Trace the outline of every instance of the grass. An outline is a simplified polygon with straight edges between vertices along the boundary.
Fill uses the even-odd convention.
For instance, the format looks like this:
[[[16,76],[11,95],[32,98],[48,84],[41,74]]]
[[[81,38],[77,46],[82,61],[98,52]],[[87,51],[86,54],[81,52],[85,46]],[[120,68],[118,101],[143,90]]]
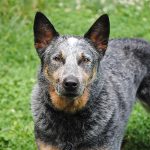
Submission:
[[[30,107],[30,94],[33,86],[36,81],[36,73],[39,60],[33,45],[33,33],[32,29],[35,12],[40,10],[48,16],[55,26],[58,31],[63,34],[70,34],[83,35],[98,16],[99,16],[103,13],[109,13],[111,24],[111,38],[128,37],[140,37],[150,41],[150,20],[149,13],[150,5],[148,0],[146,0],[141,4],[136,5],[136,3],[132,5],[115,3],[111,1],[105,0],[101,2],[98,0],[80,0],[80,6],[77,1],[45,0],[31,0],[33,1],[25,0],[20,1],[10,0],[1,0],[0,3],[0,72],[0,105],[1,109],[0,112],[0,150],[32,150],[36,149],[33,132],[33,124]],[[146,150],[150,149],[150,117],[138,103],[134,109],[130,118],[125,138],[125,150]]]

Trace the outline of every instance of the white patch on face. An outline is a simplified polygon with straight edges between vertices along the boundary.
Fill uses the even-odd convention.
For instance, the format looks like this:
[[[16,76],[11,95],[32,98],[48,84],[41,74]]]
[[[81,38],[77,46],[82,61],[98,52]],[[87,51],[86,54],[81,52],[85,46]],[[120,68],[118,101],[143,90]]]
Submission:
[[[69,37],[71,38],[68,38],[68,42],[70,46],[74,46],[78,41],[78,39],[73,37]]]

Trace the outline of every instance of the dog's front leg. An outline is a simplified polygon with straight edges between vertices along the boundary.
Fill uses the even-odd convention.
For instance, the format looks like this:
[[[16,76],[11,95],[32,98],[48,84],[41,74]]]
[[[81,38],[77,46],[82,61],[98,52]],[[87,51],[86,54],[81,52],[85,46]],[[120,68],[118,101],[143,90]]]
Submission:
[[[98,148],[89,148],[79,149],[82,150],[113,150],[111,148],[105,147],[100,147]]]
[[[40,140],[37,140],[37,142],[38,150],[61,150],[57,147],[52,145],[49,145],[45,143]]]

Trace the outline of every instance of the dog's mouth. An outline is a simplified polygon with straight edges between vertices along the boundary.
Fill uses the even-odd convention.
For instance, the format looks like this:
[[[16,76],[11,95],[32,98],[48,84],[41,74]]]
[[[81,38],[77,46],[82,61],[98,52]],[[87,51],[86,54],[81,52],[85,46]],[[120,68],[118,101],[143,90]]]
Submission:
[[[60,85],[56,86],[55,90],[58,96],[61,97],[65,98],[67,100],[75,100],[82,96],[84,92],[84,88],[79,88],[75,90],[72,90],[68,89],[68,90],[61,87],[63,86],[58,86]]]
[[[72,92],[74,91],[70,92],[72,91],[67,92],[69,91],[60,91],[56,89],[58,96],[63,97],[69,100],[74,100],[79,97],[83,95],[82,94],[76,91]]]
[[[66,112],[70,112],[73,113],[77,111],[82,109],[86,104],[89,98],[88,90],[83,90],[83,93],[80,89],[80,92],[69,92],[63,91],[57,92],[59,91],[53,88],[50,88],[50,92],[51,100],[52,103],[55,108],[55,109],[62,110]]]
[[[67,98],[69,98],[73,99],[79,97],[79,95],[75,93],[66,93],[61,96],[63,96]]]
[[[74,100],[82,95],[79,94],[81,93],[76,92],[78,91],[74,92],[70,92],[66,91],[60,92],[57,91],[58,96],[63,97],[70,100]]]

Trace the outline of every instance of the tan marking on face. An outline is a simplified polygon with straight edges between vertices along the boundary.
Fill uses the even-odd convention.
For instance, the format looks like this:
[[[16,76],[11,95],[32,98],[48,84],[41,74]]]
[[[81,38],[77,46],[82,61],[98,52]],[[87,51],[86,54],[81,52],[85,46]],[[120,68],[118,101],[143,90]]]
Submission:
[[[87,87],[87,84],[88,86],[90,76],[86,73],[87,72],[82,71],[83,77],[83,81]]]
[[[86,86],[90,85],[95,78],[96,76],[96,68],[94,68],[91,75],[88,74],[83,71],[83,73],[82,71],[84,81],[82,82],[84,82]]]
[[[51,77],[48,72],[48,66],[46,66],[44,70],[44,73],[47,79],[50,80],[51,80]]]
[[[88,79],[91,80],[88,82],[92,82],[96,77],[96,75],[97,71],[95,66],[92,72],[92,76]]]
[[[44,70],[44,73],[47,79],[52,83],[53,83],[54,86],[59,80],[59,76],[58,78],[59,71],[54,72],[51,76],[51,74],[49,74],[48,70],[48,66],[46,66]]]
[[[45,144],[45,143],[40,140],[37,140],[37,142],[38,150],[60,150],[58,147],[50,145]]]
[[[86,89],[82,95],[82,96],[79,97],[74,100],[69,100],[67,97],[59,96],[54,88],[54,87],[51,86],[49,89],[49,91],[51,98],[52,103],[56,109],[57,108],[58,110],[62,110],[66,112],[72,112],[72,113],[82,109],[84,107],[85,107],[86,104],[88,100],[89,96],[88,90]]]
[[[95,80],[96,72],[96,67],[94,67],[93,71],[92,69],[92,74],[89,74],[87,73],[83,70],[79,71],[83,73],[81,73],[83,77],[83,84],[84,82],[86,86],[90,84],[93,80],[94,78]],[[80,59],[83,59],[85,57],[84,54],[85,53],[80,53]]]

